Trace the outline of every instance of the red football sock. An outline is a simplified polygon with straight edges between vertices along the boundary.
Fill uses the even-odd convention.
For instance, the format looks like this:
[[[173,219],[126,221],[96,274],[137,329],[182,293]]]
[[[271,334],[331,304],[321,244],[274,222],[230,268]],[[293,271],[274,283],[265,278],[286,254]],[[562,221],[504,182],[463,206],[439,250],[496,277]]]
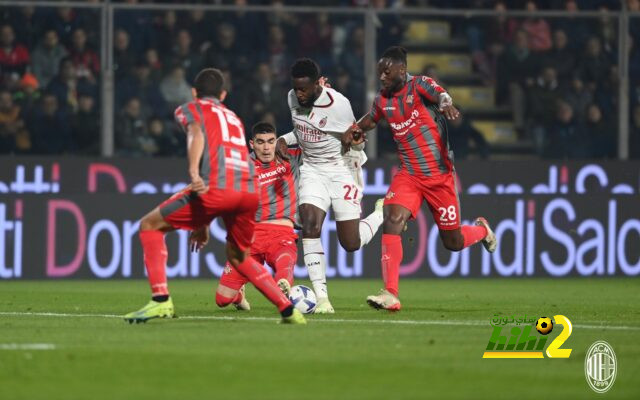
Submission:
[[[234,298],[230,298],[222,295],[216,292],[216,304],[220,307],[222,308],[227,306],[230,304],[235,302],[235,296]]]
[[[478,226],[463,225],[461,228],[461,232],[464,238],[464,249],[480,241],[486,237],[487,233],[487,229],[483,226]]]
[[[389,234],[382,234],[382,256],[381,261],[383,278],[386,290],[392,293],[393,295],[398,296],[399,282],[399,269],[403,256],[403,251],[401,238],[399,235]]]
[[[166,265],[168,254],[164,239],[164,233],[160,231],[149,230],[147,231],[140,231],[139,235],[143,249],[144,261],[152,293],[152,296],[156,296],[169,295],[166,274]]]
[[[235,268],[243,275],[270,301],[281,311],[291,305],[290,301],[281,291],[274,280],[266,269],[251,257],[247,256],[243,262]]]
[[[274,268],[275,270],[275,276],[274,280],[277,282],[281,279],[286,279],[290,285],[293,285],[293,270],[295,262],[295,258],[292,254],[288,253],[284,253],[279,255],[275,262]]]

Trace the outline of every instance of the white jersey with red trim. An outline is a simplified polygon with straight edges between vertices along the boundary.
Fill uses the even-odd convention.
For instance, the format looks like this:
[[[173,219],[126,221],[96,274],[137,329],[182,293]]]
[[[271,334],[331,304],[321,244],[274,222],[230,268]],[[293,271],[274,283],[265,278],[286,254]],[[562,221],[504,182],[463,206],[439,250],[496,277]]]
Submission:
[[[341,135],[356,121],[349,101],[345,96],[331,88],[323,87],[322,92],[311,108],[301,107],[293,90],[289,90],[288,103],[291,112],[293,127],[293,132],[302,151],[303,164],[339,164],[344,163],[351,166],[355,160],[360,166],[367,160],[363,151],[352,149],[345,155],[341,155]]]

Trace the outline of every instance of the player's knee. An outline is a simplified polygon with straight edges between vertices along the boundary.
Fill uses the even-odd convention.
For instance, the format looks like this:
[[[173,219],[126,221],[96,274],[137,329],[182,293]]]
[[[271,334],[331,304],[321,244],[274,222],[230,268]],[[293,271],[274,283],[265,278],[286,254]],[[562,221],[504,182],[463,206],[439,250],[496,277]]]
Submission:
[[[346,239],[340,238],[340,243],[344,250],[348,252],[354,252],[360,249],[360,242],[358,237],[358,240],[350,239]]]
[[[385,215],[383,223],[383,229],[385,233],[394,233],[398,234],[402,232],[406,221],[405,217],[401,214],[397,213],[390,213]]]
[[[303,237],[306,238],[319,238],[321,233],[322,224],[316,221],[310,221],[303,223]]]
[[[452,236],[442,237],[442,241],[444,246],[447,250],[454,251],[461,251],[464,247],[464,238],[460,235],[450,235]]]

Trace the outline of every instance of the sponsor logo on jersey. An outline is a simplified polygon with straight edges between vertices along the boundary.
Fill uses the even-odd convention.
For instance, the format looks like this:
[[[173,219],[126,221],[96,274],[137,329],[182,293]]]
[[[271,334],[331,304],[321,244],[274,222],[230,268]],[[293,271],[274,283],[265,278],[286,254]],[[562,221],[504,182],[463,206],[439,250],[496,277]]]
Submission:
[[[398,136],[403,135],[407,132],[406,131],[402,132],[396,132],[408,128],[410,128],[415,125],[415,120],[413,120],[419,116],[419,112],[418,110],[414,110],[411,115],[410,118],[402,122],[390,122],[389,124]]]
[[[301,137],[302,141],[309,142],[319,142],[323,140],[324,132],[314,127],[306,125],[299,123],[295,123],[295,127]]]
[[[383,110],[396,110],[396,108],[392,106],[386,106],[388,107],[384,107]]]

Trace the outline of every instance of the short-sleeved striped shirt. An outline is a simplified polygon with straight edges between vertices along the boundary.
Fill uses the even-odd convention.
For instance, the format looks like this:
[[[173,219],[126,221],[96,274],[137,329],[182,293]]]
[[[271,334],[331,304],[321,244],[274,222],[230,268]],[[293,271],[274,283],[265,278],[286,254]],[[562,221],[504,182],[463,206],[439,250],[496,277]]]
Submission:
[[[403,88],[388,98],[382,90],[375,98],[370,115],[376,123],[383,118],[387,120],[392,131],[397,147],[402,169],[417,177],[425,177],[446,174],[452,170],[452,162],[450,157],[445,118],[438,110],[439,95],[446,91],[432,79],[425,76],[407,76],[407,82]]]
[[[288,219],[297,225],[297,208],[298,196],[297,189],[298,183],[301,152],[299,148],[289,150],[291,160],[283,162],[273,161],[269,163],[264,163],[253,156],[256,170],[256,179],[259,185],[259,206],[256,215],[256,222],[265,222],[271,220],[284,219]]]
[[[218,99],[208,97],[197,99],[179,106],[174,113],[176,122],[186,131],[189,124],[196,123],[201,125],[205,140],[205,146],[200,163],[200,175],[210,188],[255,193],[254,174],[254,164],[250,158],[244,134],[244,128],[242,123],[235,113],[224,106]]]

